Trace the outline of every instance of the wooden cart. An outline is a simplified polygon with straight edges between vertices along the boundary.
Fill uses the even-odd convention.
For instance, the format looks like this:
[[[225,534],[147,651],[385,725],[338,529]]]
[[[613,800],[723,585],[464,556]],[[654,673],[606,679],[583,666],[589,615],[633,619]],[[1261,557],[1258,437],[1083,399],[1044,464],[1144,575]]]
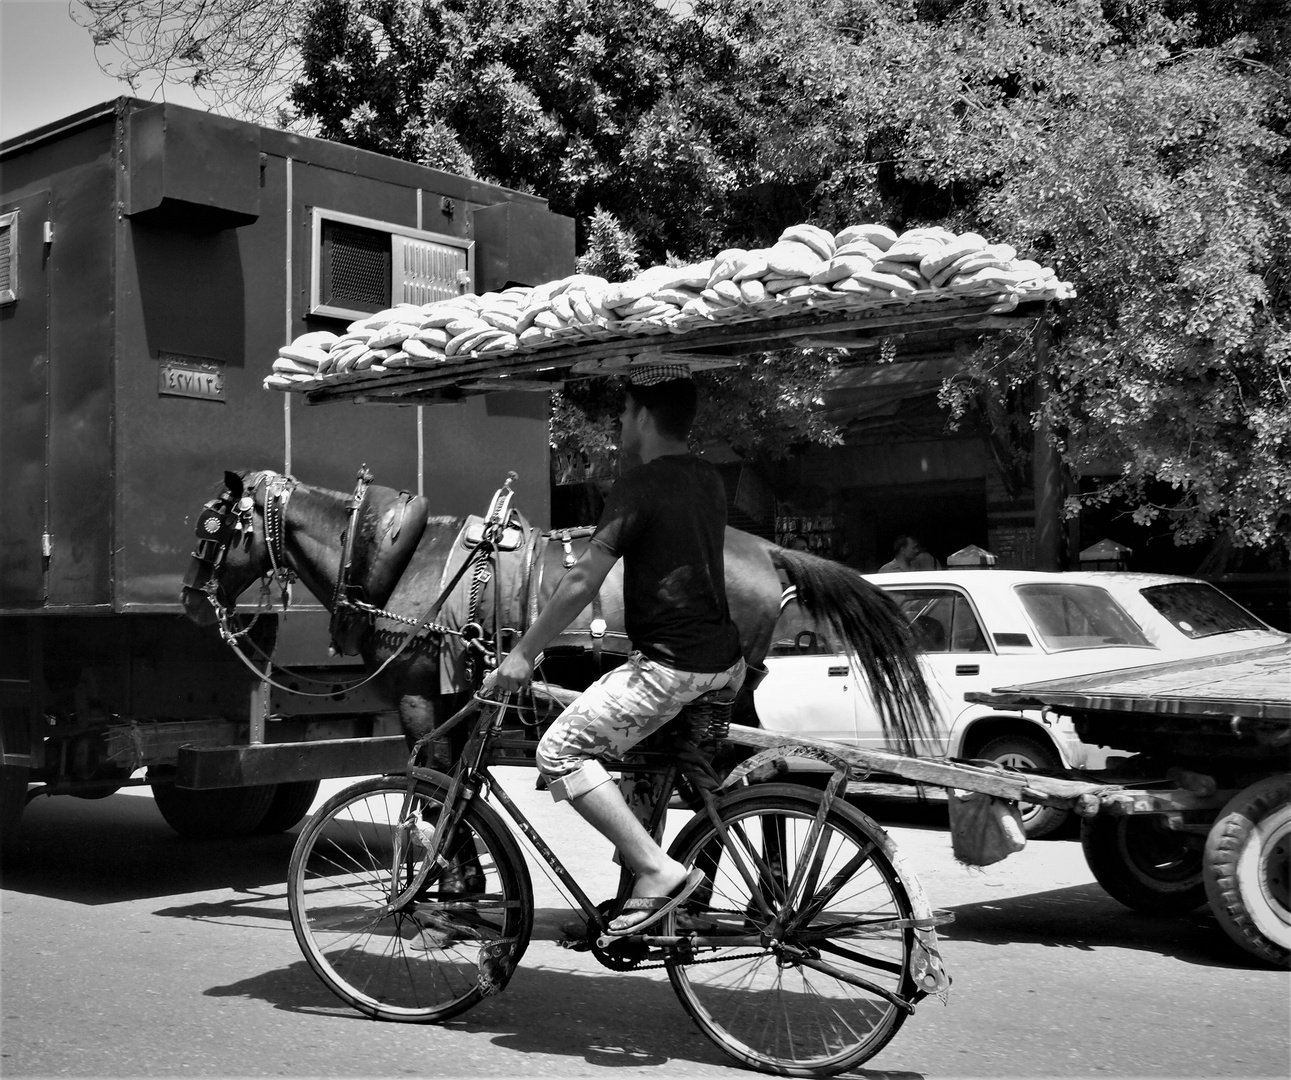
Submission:
[[[1291,639],[1286,643],[1238,653],[1007,688],[968,697],[988,704],[1045,709],[1071,715],[1083,740],[1131,752],[1133,756],[1112,759],[1107,770],[1059,776],[989,768],[958,760],[916,758],[732,725],[730,740],[757,750],[775,750],[786,757],[832,755],[848,763],[855,777],[898,777],[915,784],[974,792],[1065,809],[1080,815],[1082,848],[1094,877],[1110,895],[1135,910],[1156,915],[1180,914],[1207,903],[1226,932],[1245,950],[1268,963],[1286,967],[1291,955]]]

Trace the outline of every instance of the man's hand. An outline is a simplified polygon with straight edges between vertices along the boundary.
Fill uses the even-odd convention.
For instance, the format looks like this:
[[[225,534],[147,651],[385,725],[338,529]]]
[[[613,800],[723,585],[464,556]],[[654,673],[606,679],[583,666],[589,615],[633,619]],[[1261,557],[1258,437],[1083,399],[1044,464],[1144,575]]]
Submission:
[[[487,694],[493,692],[514,692],[523,688],[532,680],[533,666],[518,650],[513,650],[503,660],[499,666],[484,682],[482,691]]]

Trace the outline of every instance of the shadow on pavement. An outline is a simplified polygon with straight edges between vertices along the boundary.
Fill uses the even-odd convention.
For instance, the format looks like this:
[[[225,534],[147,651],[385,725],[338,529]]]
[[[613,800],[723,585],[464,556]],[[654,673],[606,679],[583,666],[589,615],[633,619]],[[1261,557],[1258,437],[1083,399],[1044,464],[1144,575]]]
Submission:
[[[150,796],[118,793],[102,799],[85,800],[67,796],[40,798],[28,805],[22,824],[22,851],[0,867],[0,885],[9,890],[90,905],[227,888],[247,892],[285,883],[295,832],[227,840],[198,841],[181,838],[165,823]]]
[[[1057,948],[1090,951],[1102,948],[1118,948],[1157,953],[1200,966],[1249,967],[1255,962],[1229,939],[1207,908],[1199,908],[1183,916],[1153,917],[1128,909],[1111,898],[1096,883],[947,908],[955,914],[955,922],[938,928],[938,935],[949,941],[973,941],[989,945],[1038,944]]]
[[[670,1061],[736,1067],[736,1063],[703,1035],[686,1014],[666,978],[634,973],[590,974],[543,967],[528,953],[504,993],[481,1002],[467,1013],[436,1026],[448,1030],[489,1037],[494,1045],[518,1053],[580,1057],[590,1064],[612,1068],[629,1068],[666,1065]],[[277,1009],[372,1023],[331,994],[303,960],[284,968],[205,991],[208,996],[249,998],[266,1002]],[[860,1069],[847,1075],[882,1080],[923,1080],[918,1072]]]

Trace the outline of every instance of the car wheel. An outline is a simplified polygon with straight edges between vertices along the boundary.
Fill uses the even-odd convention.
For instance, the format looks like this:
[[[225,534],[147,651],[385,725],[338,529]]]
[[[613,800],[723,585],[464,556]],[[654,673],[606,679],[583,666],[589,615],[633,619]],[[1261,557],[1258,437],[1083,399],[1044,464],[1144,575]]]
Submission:
[[[1014,735],[993,739],[972,756],[976,759],[990,761],[1009,768],[1042,772],[1059,770],[1063,767],[1055,752],[1036,739]],[[1052,834],[1063,826],[1071,816],[1067,810],[1022,802],[1018,805],[1027,839],[1036,839]]]

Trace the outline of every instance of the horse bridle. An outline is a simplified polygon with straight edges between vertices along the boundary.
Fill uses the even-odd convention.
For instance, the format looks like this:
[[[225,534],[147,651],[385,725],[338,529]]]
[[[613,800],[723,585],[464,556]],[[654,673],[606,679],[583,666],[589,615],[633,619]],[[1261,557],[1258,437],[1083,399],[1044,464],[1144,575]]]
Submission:
[[[254,537],[255,492],[263,483],[266,489],[264,502],[265,532],[270,568],[262,577],[261,608],[265,607],[273,582],[278,582],[283,610],[289,605],[289,587],[298,577],[287,564],[285,548],[285,513],[287,504],[298,483],[294,478],[268,471],[251,474],[242,480],[242,495],[235,497],[228,483],[219,497],[205,503],[195,522],[196,548],[191,554],[194,561],[206,570],[204,575],[195,567],[185,576],[182,586],[183,593],[201,593],[214,609],[223,637],[231,643],[248,633],[249,627],[239,630],[232,629],[232,618],[236,609],[235,599],[226,604],[219,598],[220,578],[230,551],[240,547],[249,551]]]

